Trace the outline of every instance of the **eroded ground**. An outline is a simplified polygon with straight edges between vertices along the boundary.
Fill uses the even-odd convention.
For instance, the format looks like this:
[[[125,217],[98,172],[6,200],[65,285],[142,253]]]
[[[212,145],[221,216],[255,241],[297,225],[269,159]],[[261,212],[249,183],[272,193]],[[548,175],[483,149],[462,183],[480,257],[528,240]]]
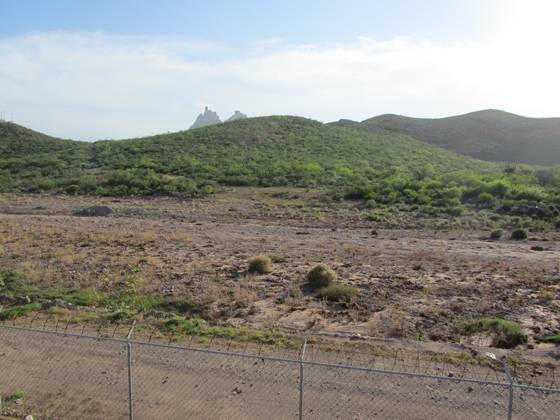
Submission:
[[[215,324],[267,329],[294,329],[307,333],[330,333],[415,339],[442,342],[471,342],[486,346],[492,341],[482,336],[464,337],[456,326],[464,318],[495,317],[519,321],[529,336],[528,343],[518,348],[540,356],[557,356],[555,345],[539,343],[542,338],[558,334],[560,327],[559,232],[530,233],[527,241],[511,241],[507,231],[500,241],[487,240],[491,227],[482,229],[468,217],[456,220],[416,220],[411,216],[398,228],[369,221],[360,215],[357,204],[326,202],[317,194],[302,190],[238,189],[211,197],[183,201],[169,198],[139,199],[118,199],[25,195],[0,195],[0,268],[23,271],[27,281],[43,289],[80,288],[92,287],[110,295],[127,273],[133,273],[142,293],[195,303],[197,315]],[[357,300],[349,305],[323,302],[304,286],[305,273],[320,261],[336,270],[339,282],[355,287],[358,291]],[[246,272],[248,258],[259,254],[272,255],[275,262],[273,272],[265,275],[250,275]],[[80,217],[73,214],[80,208],[101,204],[111,206],[115,213],[108,217]]]

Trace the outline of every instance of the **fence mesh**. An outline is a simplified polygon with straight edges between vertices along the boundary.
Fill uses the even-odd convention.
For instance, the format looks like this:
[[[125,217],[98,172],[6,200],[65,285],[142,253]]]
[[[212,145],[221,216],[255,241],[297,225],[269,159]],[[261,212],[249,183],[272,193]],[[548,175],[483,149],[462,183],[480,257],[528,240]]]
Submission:
[[[65,419],[108,418],[127,418],[127,369],[126,348],[124,343],[106,340],[99,340],[80,337],[67,337],[50,334],[28,332],[0,327],[0,391],[4,414],[32,414],[39,418]]]
[[[74,334],[0,325],[0,415],[11,415],[15,417],[31,414],[37,419],[130,419],[129,402],[135,419],[323,419],[327,418],[344,419],[508,419],[511,393],[511,414],[513,419],[556,419],[560,410],[560,390],[510,384],[498,369],[487,375],[494,378],[483,380],[467,379],[450,373],[446,376],[425,374],[415,371],[386,370],[394,361],[381,364],[378,359],[367,366],[359,360],[344,360],[338,354],[336,362],[327,361],[331,355],[322,356],[313,347],[301,360],[293,350],[274,349],[270,354],[255,352],[241,353],[238,348],[227,351],[209,348],[189,347],[132,341],[122,338],[105,338]]]

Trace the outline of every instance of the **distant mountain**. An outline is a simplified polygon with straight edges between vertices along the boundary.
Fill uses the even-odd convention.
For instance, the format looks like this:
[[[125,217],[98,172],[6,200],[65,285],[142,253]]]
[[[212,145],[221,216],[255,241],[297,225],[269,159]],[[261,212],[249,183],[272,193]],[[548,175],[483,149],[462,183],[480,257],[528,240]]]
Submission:
[[[348,120],[341,120],[332,124],[342,127],[361,127],[373,132],[382,131],[390,131],[408,135],[420,140],[466,155],[485,160],[547,165],[560,164],[560,118],[528,118],[497,110],[483,110],[462,115],[436,119],[423,119],[390,114],[382,115],[365,120],[360,123]]]
[[[246,119],[247,117],[247,115],[237,110],[236,110],[233,115],[226,120],[226,122],[229,122],[242,119]]]
[[[207,126],[222,123],[217,113],[205,107],[204,113],[199,114],[197,118],[190,128],[190,129],[199,128]]]

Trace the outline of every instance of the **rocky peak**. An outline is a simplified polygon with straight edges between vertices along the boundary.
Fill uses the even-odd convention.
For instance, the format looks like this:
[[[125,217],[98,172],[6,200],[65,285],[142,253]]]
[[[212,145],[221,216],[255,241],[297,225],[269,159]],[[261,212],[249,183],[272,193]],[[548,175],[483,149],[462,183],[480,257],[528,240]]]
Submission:
[[[228,122],[247,118],[247,115],[237,110],[236,110],[233,115],[226,120],[226,122]]]
[[[198,115],[195,121],[189,129],[204,127],[205,126],[217,124],[222,123],[217,113],[211,110],[207,107],[205,107],[204,112]]]

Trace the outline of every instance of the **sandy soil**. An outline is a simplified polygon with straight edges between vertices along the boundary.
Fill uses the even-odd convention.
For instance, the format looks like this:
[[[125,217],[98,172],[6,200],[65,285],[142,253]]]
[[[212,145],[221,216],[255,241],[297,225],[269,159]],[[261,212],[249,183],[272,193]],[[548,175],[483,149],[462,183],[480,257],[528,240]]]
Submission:
[[[469,340],[465,337],[458,337],[454,327],[459,319],[483,316],[501,317],[521,322],[530,336],[529,346],[534,347],[534,338],[555,334],[560,330],[559,232],[531,233],[528,241],[488,240],[488,231],[461,229],[386,229],[359,218],[348,204],[320,206],[314,198],[304,201],[273,189],[243,189],[209,198],[186,201],[165,198],[120,200],[50,196],[0,195],[0,266],[23,270],[38,287],[93,287],[108,291],[130,266],[140,270],[143,290],[148,293],[212,301],[208,316],[214,322],[238,326],[296,329],[310,333],[342,333],[441,341]],[[327,263],[336,271],[340,282],[358,288],[358,300],[352,305],[329,304],[321,301],[303,286],[305,274],[315,263]],[[258,254],[274,255],[279,261],[270,275],[254,276],[246,273],[248,258]],[[77,209],[94,204],[108,204],[116,211],[111,217],[78,217],[73,214]],[[486,337],[475,337],[474,344],[488,344]],[[545,353],[553,350],[553,346],[535,345]],[[531,250],[537,244],[545,251]]]

